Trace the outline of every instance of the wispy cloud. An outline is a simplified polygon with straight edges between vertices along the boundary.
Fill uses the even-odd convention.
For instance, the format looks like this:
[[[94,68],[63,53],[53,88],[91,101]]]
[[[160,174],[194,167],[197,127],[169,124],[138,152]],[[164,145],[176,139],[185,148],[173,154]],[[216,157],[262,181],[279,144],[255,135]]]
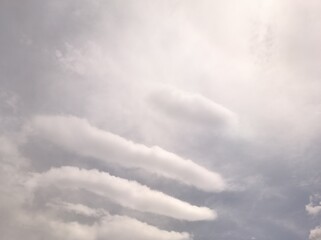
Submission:
[[[138,144],[111,133],[97,128],[88,123],[86,120],[70,116],[39,116],[34,118],[31,124],[32,131],[42,136],[64,148],[80,155],[93,157],[104,161],[120,165],[127,168],[134,167],[138,167],[157,174],[180,181],[186,184],[191,185],[206,191],[223,191],[226,187],[225,181],[219,174],[211,171],[189,160],[167,151],[157,146],[149,147],[142,144]]]

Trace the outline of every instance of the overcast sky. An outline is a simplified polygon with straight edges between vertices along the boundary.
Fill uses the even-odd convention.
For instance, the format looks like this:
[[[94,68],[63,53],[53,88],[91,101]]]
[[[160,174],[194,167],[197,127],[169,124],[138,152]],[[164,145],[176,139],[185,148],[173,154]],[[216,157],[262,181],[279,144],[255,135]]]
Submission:
[[[321,239],[321,32],[321,2],[317,0],[138,0],[134,1],[116,0],[0,0],[0,231],[2,240],[61,240],[130,240],[284,240]]]

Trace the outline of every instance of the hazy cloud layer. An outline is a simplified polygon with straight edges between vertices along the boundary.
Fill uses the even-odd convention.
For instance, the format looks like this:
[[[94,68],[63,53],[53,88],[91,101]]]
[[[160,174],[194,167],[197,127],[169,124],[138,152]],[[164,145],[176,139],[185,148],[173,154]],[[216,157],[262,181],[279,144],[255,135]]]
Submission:
[[[22,1],[14,0],[1,0],[0,5],[0,231],[2,240],[45,240],[155,239],[236,240],[285,240],[320,239],[321,99],[320,65],[321,59],[321,2],[317,0],[302,1],[298,0],[202,0],[198,1],[140,0],[135,1],[107,0]],[[25,187],[33,179],[36,188]]]

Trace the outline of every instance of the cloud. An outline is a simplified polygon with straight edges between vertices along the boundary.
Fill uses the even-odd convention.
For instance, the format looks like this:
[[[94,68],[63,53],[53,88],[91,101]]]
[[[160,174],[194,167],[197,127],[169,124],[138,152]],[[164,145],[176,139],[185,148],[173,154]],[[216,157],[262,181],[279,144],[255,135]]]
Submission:
[[[188,240],[192,239],[188,233],[184,232],[166,231],[129,217],[123,216],[106,216],[97,222],[91,224],[83,224],[76,221],[69,222],[54,218],[44,213],[41,215],[29,214],[20,212],[25,215],[19,217],[15,223],[24,226],[24,234],[28,234],[29,239],[48,239],[85,240],[118,239],[117,240],[137,239],[144,240]],[[10,239],[21,239],[23,232],[17,232],[14,234],[10,235]]]
[[[91,217],[96,217],[100,218],[99,221],[90,226],[88,225],[83,225],[76,222],[68,223],[64,223],[55,221],[51,221],[50,226],[57,228],[62,228],[63,232],[67,232],[70,234],[81,232],[89,239],[120,239],[118,240],[127,239],[155,239],[184,240],[191,239],[188,233],[182,233],[171,231],[166,231],[137,220],[126,216],[112,215],[102,209],[94,209],[81,204],[75,204],[67,202],[58,202],[60,201],[48,205],[58,211],[61,210]]]
[[[306,211],[309,213],[307,214],[314,215],[319,215],[317,214],[321,213],[321,201],[318,206],[313,206],[312,203],[310,203],[307,205],[306,206]]]
[[[167,151],[157,146],[150,147],[140,144],[135,143],[119,136],[106,131],[101,130],[89,124],[86,120],[71,116],[67,117],[63,116],[39,116],[34,118],[31,124],[32,131],[68,150],[83,156],[90,156],[108,162],[115,163],[127,168],[134,168],[138,167],[157,174],[180,181],[186,184],[191,185],[206,191],[221,191],[225,189],[226,185],[222,177],[217,173],[211,171],[189,160]]]
[[[311,230],[309,236],[309,240],[320,240],[321,238],[321,226],[317,227]]]
[[[103,219],[99,226],[98,237],[97,239],[112,239],[125,240],[130,239],[151,240],[187,240],[192,238],[186,232],[180,233],[172,231],[165,231],[128,217],[118,216],[113,216],[108,218]]]
[[[50,202],[45,205],[55,210],[63,210],[67,212],[73,213],[89,217],[99,217],[109,214],[103,209],[94,209],[82,204],[76,204],[67,202],[59,201],[53,201],[55,202]]]
[[[309,215],[317,216],[320,212],[321,214],[321,200],[320,202],[321,196],[318,194],[313,194],[315,195],[311,195],[309,199],[310,199],[309,205],[308,203],[306,206],[306,210]]]
[[[191,93],[168,87],[164,87],[164,88],[153,93],[151,97],[152,102],[157,108],[159,110],[168,116],[176,119],[181,122],[189,122],[201,126],[213,127],[217,130],[225,129],[230,128],[235,128],[238,123],[238,119],[235,113],[234,113],[228,109],[201,95],[196,93]]]
[[[99,195],[107,198],[123,206],[144,212],[148,212],[162,215],[178,219],[193,221],[204,220],[212,220],[216,218],[216,213],[212,210],[208,208],[195,206],[167,195],[161,192],[155,191],[147,187],[136,182],[112,176],[107,173],[94,170],[90,170],[80,169],[76,167],[64,167],[60,168],[53,168],[46,172],[36,174],[28,181],[27,186],[31,189],[42,187],[54,186],[62,188],[81,189],[85,189]]]

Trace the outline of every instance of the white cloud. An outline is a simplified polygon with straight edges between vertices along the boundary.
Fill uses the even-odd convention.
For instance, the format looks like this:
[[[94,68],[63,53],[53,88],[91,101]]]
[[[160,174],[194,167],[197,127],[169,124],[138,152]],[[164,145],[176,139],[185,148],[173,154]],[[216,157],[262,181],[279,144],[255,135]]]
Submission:
[[[321,226],[317,227],[313,229],[310,231],[309,240],[320,240],[321,238]]]
[[[312,203],[310,203],[307,205],[306,206],[306,211],[309,213],[307,214],[314,215],[319,215],[317,214],[321,213],[321,201],[318,206],[313,206]]]
[[[321,214],[321,201],[320,203],[321,196],[319,194],[315,194],[311,196],[310,197],[310,203],[306,205],[306,210],[310,216],[311,215],[315,216],[318,215],[320,212]]]
[[[112,176],[107,173],[94,170],[86,170],[73,167],[63,167],[61,168],[53,168],[45,173],[36,174],[28,181],[27,186],[31,188],[46,187],[53,185],[62,188],[81,189],[85,189],[99,195],[107,198],[123,206],[144,212],[148,212],[168,216],[173,218],[192,221],[205,220],[211,220],[216,218],[216,213],[212,210],[208,208],[195,206],[167,195],[161,192],[155,191],[147,187],[136,182]]]
[[[166,231],[137,220],[126,216],[112,215],[102,209],[94,209],[84,205],[65,202],[55,202],[48,205],[56,210],[61,210],[87,216],[96,217],[102,217],[99,221],[90,226],[88,225],[83,225],[76,222],[66,223],[55,221],[49,221],[51,227],[62,230],[60,232],[69,235],[75,235],[75,239],[79,239],[80,234],[85,239],[120,239],[118,240],[127,239],[155,239],[184,240],[191,239],[188,233],[182,233],[171,231]]]
[[[152,226],[134,219],[128,217],[118,216],[112,216],[107,218],[103,219],[99,226],[98,237],[97,239],[109,239],[126,240],[130,239],[151,240],[187,240],[192,238],[186,232],[180,233],[172,231],[164,231]]]
[[[62,210],[80,215],[91,217],[99,217],[109,214],[103,209],[94,209],[82,204],[78,204],[60,201],[54,201],[46,204],[46,206],[47,206],[55,210]]]
[[[106,131],[101,130],[89,124],[86,120],[75,117],[53,116],[39,116],[34,118],[31,125],[34,132],[46,138],[64,148],[84,156],[90,156],[108,162],[118,164],[124,167],[138,167],[157,174],[180,181],[186,184],[191,185],[206,191],[221,191],[225,189],[226,185],[222,177],[217,173],[211,171],[189,160],[167,151],[157,146],[150,147],[140,144],[134,143],[124,138]]]
[[[87,225],[74,222],[48,221],[49,229],[48,229],[52,234],[61,239],[76,240],[82,240],[80,239],[89,240],[111,239],[124,240],[132,239],[149,240],[186,240],[191,239],[188,233],[183,232],[183,233],[162,230],[155,227],[131,218],[123,216],[110,216],[104,218],[99,222],[92,225]]]
[[[199,94],[186,92],[176,89],[168,87],[164,87],[164,88],[158,91],[154,92],[151,96],[152,102],[156,105],[158,109],[165,113],[167,116],[176,118],[180,121],[186,122],[190,122],[196,124],[200,126],[213,127],[217,130],[223,130],[227,128],[234,128],[237,126],[238,122],[237,116],[233,112],[226,108]]]
[[[309,215],[316,216],[321,213],[321,205],[320,198],[321,196],[318,194],[314,194],[310,196],[310,203],[306,205],[306,210]],[[311,230],[310,231],[309,239],[312,240],[321,240],[321,226],[318,226]]]
[[[103,218],[99,221],[91,225],[87,224],[82,224],[76,221],[72,222],[67,222],[53,218],[45,214],[43,215],[27,215],[27,214],[19,218],[17,223],[25,226],[29,236],[33,239],[55,239],[78,240],[93,240],[110,239],[125,240],[129,239],[152,240],[187,240],[191,239],[188,233],[182,232],[182,233],[171,231],[166,231],[131,218],[123,216],[108,216]]]

